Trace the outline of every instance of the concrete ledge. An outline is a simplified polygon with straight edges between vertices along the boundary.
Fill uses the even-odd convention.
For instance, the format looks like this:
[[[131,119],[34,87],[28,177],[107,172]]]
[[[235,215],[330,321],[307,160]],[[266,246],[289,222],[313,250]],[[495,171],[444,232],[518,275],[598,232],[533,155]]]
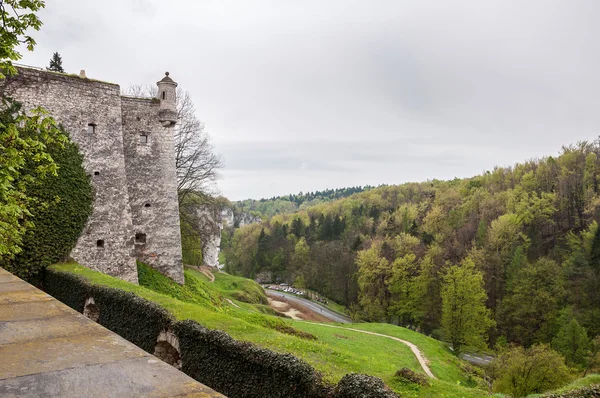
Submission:
[[[46,294],[0,268],[0,396],[5,397],[170,397],[174,396],[195,397],[224,397],[98,324],[80,314]]]

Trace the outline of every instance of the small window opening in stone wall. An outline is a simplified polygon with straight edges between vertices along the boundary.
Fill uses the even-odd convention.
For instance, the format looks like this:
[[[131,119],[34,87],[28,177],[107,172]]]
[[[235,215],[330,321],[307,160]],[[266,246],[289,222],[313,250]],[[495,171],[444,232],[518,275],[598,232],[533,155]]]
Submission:
[[[145,208],[150,208],[151,206],[151,204],[149,203],[147,203],[145,204],[144,205]]]
[[[139,244],[145,244],[146,242],[146,234],[141,233],[137,233],[135,236],[135,242]]]
[[[162,331],[159,335],[157,339],[157,343],[153,354],[158,358],[176,368],[180,370],[182,364],[179,343],[177,336],[171,331]]]
[[[87,131],[89,134],[93,134],[96,133],[96,124],[91,123],[89,124],[88,125]]]
[[[97,247],[100,248],[104,248],[104,244],[105,244],[104,240],[97,240]]]
[[[94,172],[95,177],[96,176],[100,175],[100,172],[96,171],[97,172]]]
[[[93,297],[90,297],[86,299],[84,306],[83,315],[87,317],[93,321],[96,322],[98,321],[100,314],[99,308],[96,306]]]
[[[147,134],[140,134],[140,144],[144,145],[148,143],[148,138],[149,138]]]
[[[162,99],[165,100],[166,98],[166,93],[164,90],[162,93]]]

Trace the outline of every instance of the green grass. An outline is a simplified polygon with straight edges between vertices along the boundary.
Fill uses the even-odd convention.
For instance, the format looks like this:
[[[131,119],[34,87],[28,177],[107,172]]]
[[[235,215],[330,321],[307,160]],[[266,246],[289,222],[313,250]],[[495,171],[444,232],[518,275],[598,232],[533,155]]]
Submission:
[[[565,393],[582,388],[591,386],[596,385],[600,385],[600,374],[591,374],[584,377],[580,378],[561,388],[544,394],[529,395],[528,398],[541,397],[551,394],[558,394]]]
[[[205,275],[193,269],[184,269],[186,281],[184,286],[179,285],[143,264],[138,264],[140,286],[131,284],[72,263],[52,266],[57,270],[78,274],[93,283],[129,291],[163,306],[178,320],[191,319],[208,328],[222,330],[239,340],[249,341],[277,352],[290,353],[304,360],[323,373],[325,380],[334,383],[350,371],[369,374],[382,378],[388,385],[403,396],[416,397],[482,397],[487,395],[483,390],[465,387],[475,385],[461,369],[462,362],[452,356],[442,343],[409,330],[391,325],[375,324],[352,324],[351,327],[387,334],[411,341],[418,345],[430,362],[430,367],[439,380],[431,380],[431,387],[418,387],[400,382],[393,377],[396,370],[406,367],[418,372],[422,370],[413,354],[406,345],[390,339],[364,334],[354,331],[332,328],[309,322],[295,321],[265,314],[265,305],[244,302],[237,299],[242,293],[244,298],[250,297],[259,302],[264,294],[261,287],[252,280],[215,272],[215,282],[211,283]],[[289,333],[291,329],[317,335],[317,340],[303,339]],[[232,307],[225,299],[230,299],[242,308]],[[282,332],[286,327],[288,334]]]

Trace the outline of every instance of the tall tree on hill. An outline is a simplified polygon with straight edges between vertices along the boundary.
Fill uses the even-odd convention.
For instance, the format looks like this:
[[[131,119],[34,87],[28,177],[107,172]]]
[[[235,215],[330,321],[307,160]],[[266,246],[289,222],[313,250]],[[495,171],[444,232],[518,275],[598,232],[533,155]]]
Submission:
[[[62,65],[62,59],[59,53],[55,52],[50,60],[49,66],[46,70],[51,71],[63,73],[65,72]]]
[[[476,270],[473,261],[467,258],[461,265],[450,266],[444,277],[444,283],[441,294],[442,298],[442,328],[446,337],[452,344],[455,355],[459,355],[465,346],[480,348],[486,348],[486,333],[495,324],[490,317],[490,311],[485,307],[486,295],[483,285],[483,274]]]

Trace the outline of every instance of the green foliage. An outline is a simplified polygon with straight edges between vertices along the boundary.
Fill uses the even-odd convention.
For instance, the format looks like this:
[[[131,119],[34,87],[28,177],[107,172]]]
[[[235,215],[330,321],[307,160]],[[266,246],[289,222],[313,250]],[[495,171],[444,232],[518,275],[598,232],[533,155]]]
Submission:
[[[374,187],[368,186],[363,187],[359,186],[357,187],[330,189],[326,190],[295,194],[258,200],[249,199],[232,203],[234,206],[234,212],[245,212],[256,213],[262,216],[272,217],[278,214],[292,213],[300,209],[304,209],[319,204],[347,197],[359,192],[368,191]]]
[[[459,264],[469,258],[482,275],[487,307],[498,327],[489,329],[489,341],[493,343],[498,339],[527,346],[537,343],[550,343],[559,330],[558,319],[560,308],[572,306],[577,322],[592,336],[600,335],[600,235],[596,221],[600,212],[600,140],[564,146],[558,157],[543,158],[493,170],[471,178],[376,187],[342,199],[318,204],[291,214],[278,214],[257,224],[236,230],[230,247],[226,247],[228,271],[248,277],[267,271],[275,281],[293,282],[302,275],[308,288],[351,308],[356,319],[385,320],[417,328],[425,333],[439,335],[442,322],[442,283],[447,263]],[[295,250],[300,241],[302,256]]]
[[[173,318],[167,311],[156,304],[141,298],[133,293],[114,288],[92,284],[81,277],[73,274],[62,272],[50,268],[45,271],[44,282],[44,287],[48,293],[79,312],[83,312],[85,302],[87,298],[92,297],[99,310],[99,316],[98,323],[120,335],[148,352],[154,352],[154,348],[158,334],[173,322]]]
[[[50,61],[49,66],[47,69],[49,71],[64,73],[65,72],[62,66],[62,59],[59,53],[55,52],[52,57]]]
[[[29,116],[22,111],[21,104],[10,99],[3,97],[0,112],[0,259],[7,261],[16,254],[22,251],[22,242],[23,236],[28,229],[33,227],[31,210],[33,205],[37,205],[38,209],[47,204],[31,196],[37,185],[41,183],[47,176],[57,176],[58,166],[48,151],[49,146],[57,153],[68,142],[68,138],[58,127],[55,121],[40,108],[33,110]],[[87,199],[83,197],[83,209]],[[67,245],[72,244],[68,240]]]
[[[494,391],[508,394],[515,398],[523,397],[533,393],[540,393],[563,386],[570,380],[571,376],[562,356],[555,352],[545,345],[536,345],[526,349],[517,346],[512,347],[498,356],[491,366],[491,373]]]
[[[381,256],[380,248],[374,245],[371,249],[360,252],[356,260],[358,267],[358,283],[361,294],[361,299],[360,304],[367,319],[378,321],[386,320],[390,298],[389,292],[386,287],[386,281],[389,279],[391,271],[389,261]]]
[[[26,33],[29,29],[40,30],[42,23],[34,13],[45,7],[44,1],[38,0],[3,0],[0,4],[0,79],[16,74],[16,70],[11,62],[21,60],[21,54],[16,49],[23,44],[29,51],[33,51],[36,41]]]
[[[153,352],[158,334],[163,330],[172,329],[179,339],[182,361],[182,370],[190,376],[232,397],[284,397],[295,396],[321,398],[330,398],[356,396],[353,391],[368,397],[395,397],[377,377],[362,376],[350,383],[347,379],[334,390],[332,385],[323,381],[321,374],[303,360],[291,354],[272,351],[247,342],[239,341],[222,331],[208,329],[191,320],[177,322],[164,308],[136,295],[140,294],[157,299],[160,295],[143,288],[71,264],[52,267],[46,271],[44,285],[50,293],[71,307],[81,312],[87,297],[93,297],[100,313],[99,323],[129,340],[149,352]],[[268,328],[277,330],[282,328],[293,329],[279,318],[254,315],[256,322],[269,323]],[[288,342],[296,340],[305,341],[313,347],[320,346],[309,333],[296,330]],[[156,278],[148,274],[157,273],[138,264],[140,271],[156,285]],[[85,278],[64,271],[74,270]],[[131,289],[138,294],[122,290],[121,288]],[[188,280],[196,277],[189,273]],[[93,278],[94,283],[86,278]],[[238,324],[245,321],[238,319]]]
[[[93,194],[89,179],[82,165],[83,157],[78,151],[77,145],[71,142],[63,143],[51,143],[46,146],[46,153],[51,156],[58,168],[58,175],[48,175],[37,184],[30,185],[24,193],[34,201],[29,208],[31,224],[22,239],[20,246],[22,250],[10,260],[0,261],[1,266],[20,277],[29,279],[36,276],[40,270],[61,260],[65,260],[70,251],[74,246],[92,210]],[[24,170],[26,174],[34,174],[31,169],[34,165],[28,164]]]
[[[184,217],[181,217],[181,224],[180,224],[182,244],[182,259],[184,264],[188,265],[201,266],[203,261],[202,244],[200,236],[198,232],[188,224]]]
[[[450,266],[444,276],[444,282],[441,295],[442,299],[442,327],[445,336],[452,344],[455,353],[459,356],[464,346],[486,349],[486,333],[495,324],[490,318],[489,310],[485,307],[486,295],[483,285],[483,274],[475,270],[472,260],[466,260],[460,265]]]
[[[592,374],[576,380],[563,387],[543,395],[544,397],[559,398],[594,398],[600,396],[600,374]]]
[[[409,383],[413,383],[426,386],[430,384],[429,383],[427,376],[415,372],[408,368],[402,368],[396,372],[396,375],[401,381]]]
[[[186,281],[185,285],[180,285],[169,278],[155,271],[147,265],[138,261],[137,264],[139,284],[152,290],[164,294],[182,301],[196,304],[209,305],[216,309],[221,309],[223,306],[222,298],[207,288],[206,284],[197,278],[191,278],[187,277],[191,271],[185,269]]]
[[[292,391],[300,397],[325,397],[326,387],[321,384],[320,376],[308,364],[289,354],[280,354],[246,343],[234,340],[224,332],[206,329],[192,321],[184,321],[175,325],[175,330],[179,338],[182,352],[183,372],[203,383],[209,385],[230,397],[288,397]]]
[[[586,357],[588,352],[589,342],[586,330],[580,325],[573,315],[571,309],[565,309],[562,314],[559,321],[561,325],[556,335],[552,341],[552,348],[564,356],[568,365],[584,368],[586,364]]]
[[[393,398],[398,397],[398,395],[389,390],[380,379],[375,378],[371,376],[359,374],[348,374],[342,378],[335,390],[335,397],[344,398],[352,398],[356,397],[367,398]]]
[[[557,320],[561,304],[566,293],[563,284],[562,269],[556,262],[546,258],[541,258],[533,264],[524,264],[519,266],[510,280],[508,292],[499,309],[499,317],[502,321],[501,328],[504,335],[508,337],[508,340],[525,346],[529,346],[537,342],[550,343],[557,330]]]

